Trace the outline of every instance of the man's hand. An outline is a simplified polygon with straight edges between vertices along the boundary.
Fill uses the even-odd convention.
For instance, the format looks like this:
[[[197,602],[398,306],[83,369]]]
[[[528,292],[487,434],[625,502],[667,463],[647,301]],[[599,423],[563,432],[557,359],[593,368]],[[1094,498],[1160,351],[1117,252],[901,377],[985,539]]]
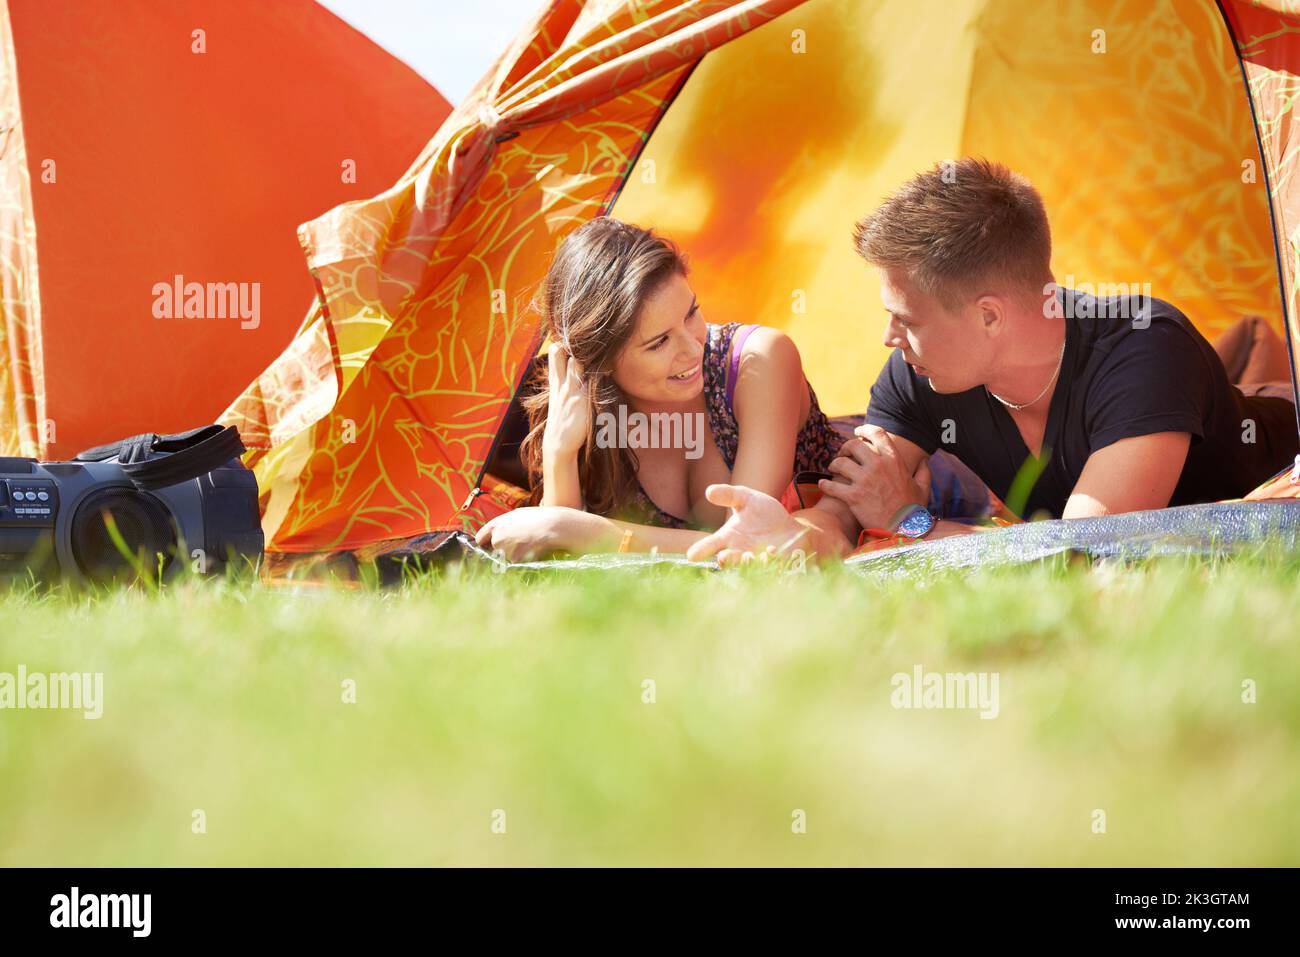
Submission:
[[[716,484],[706,488],[706,497],[711,503],[732,509],[731,514],[721,528],[688,548],[687,557],[693,561],[704,561],[715,556],[721,566],[739,564],[746,555],[785,555],[797,547],[807,538],[808,528],[793,518],[778,501],[770,496],[743,486]]]
[[[832,461],[828,470],[838,477],[834,480],[820,480],[819,487],[824,494],[847,505],[862,528],[887,528],[901,508],[913,502],[925,506],[929,503],[929,471],[923,460],[914,477],[911,468],[892,436],[877,426],[865,425],[855,429],[855,438],[845,443],[838,457]]]

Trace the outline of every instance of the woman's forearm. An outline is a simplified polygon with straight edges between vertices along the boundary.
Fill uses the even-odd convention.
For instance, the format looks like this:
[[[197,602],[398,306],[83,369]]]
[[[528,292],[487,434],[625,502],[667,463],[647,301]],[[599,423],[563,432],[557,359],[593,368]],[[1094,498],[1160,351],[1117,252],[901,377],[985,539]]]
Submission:
[[[642,525],[616,520],[606,520],[617,529],[617,535],[612,542],[613,547],[604,550],[620,550],[635,552],[649,552],[653,550],[668,553],[685,553],[691,545],[705,537],[707,533],[685,529],[677,529]],[[625,536],[627,541],[626,547],[621,547]]]
[[[584,506],[579,479],[577,453],[557,453],[544,450],[543,457],[543,492],[541,504],[548,506],[559,506],[582,510]]]
[[[813,507],[793,513],[792,518],[803,527],[803,533],[787,546],[787,552],[801,551],[810,556],[820,559],[845,557],[852,551],[854,544],[849,538],[839,516],[827,508]]]
[[[609,518],[584,512],[579,514],[571,511],[566,513],[563,541],[569,549],[583,553],[624,551],[631,552],[649,552],[653,550],[666,553],[685,553],[691,545],[705,537],[707,533],[685,529],[677,529],[643,525]]]

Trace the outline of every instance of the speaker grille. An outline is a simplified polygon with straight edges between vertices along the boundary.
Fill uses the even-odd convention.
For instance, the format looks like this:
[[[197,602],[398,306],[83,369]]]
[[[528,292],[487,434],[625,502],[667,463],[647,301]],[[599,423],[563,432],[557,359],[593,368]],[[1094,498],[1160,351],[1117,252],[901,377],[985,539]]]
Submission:
[[[168,511],[153,495],[131,488],[111,487],[93,490],[78,507],[71,526],[71,550],[80,573],[90,580],[102,582],[128,580],[134,577],[135,569],[113,540],[105,523],[105,515],[110,516],[131,556],[140,556],[151,575],[159,568],[157,553],[163,553],[163,571],[173,560],[177,542],[176,531]]]

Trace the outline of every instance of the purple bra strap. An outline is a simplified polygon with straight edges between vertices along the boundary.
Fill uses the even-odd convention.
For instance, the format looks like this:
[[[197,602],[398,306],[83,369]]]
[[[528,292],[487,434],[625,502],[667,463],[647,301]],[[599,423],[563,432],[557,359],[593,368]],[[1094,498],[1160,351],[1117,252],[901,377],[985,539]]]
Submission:
[[[733,399],[737,381],[739,366],[744,344],[749,335],[760,326],[751,324],[740,327],[733,335],[731,345],[730,360],[725,393],[726,405],[729,413],[734,417]]]

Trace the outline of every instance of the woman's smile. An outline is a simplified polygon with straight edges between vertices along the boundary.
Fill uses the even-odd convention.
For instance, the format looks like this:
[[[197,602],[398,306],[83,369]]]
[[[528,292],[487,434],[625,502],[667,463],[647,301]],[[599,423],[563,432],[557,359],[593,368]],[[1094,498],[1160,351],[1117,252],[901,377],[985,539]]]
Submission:
[[[676,375],[672,375],[668,377],[670,381],[677,383],[691,383],[700,375],[702,368],[702,363],[699,362],[683,372]]]

